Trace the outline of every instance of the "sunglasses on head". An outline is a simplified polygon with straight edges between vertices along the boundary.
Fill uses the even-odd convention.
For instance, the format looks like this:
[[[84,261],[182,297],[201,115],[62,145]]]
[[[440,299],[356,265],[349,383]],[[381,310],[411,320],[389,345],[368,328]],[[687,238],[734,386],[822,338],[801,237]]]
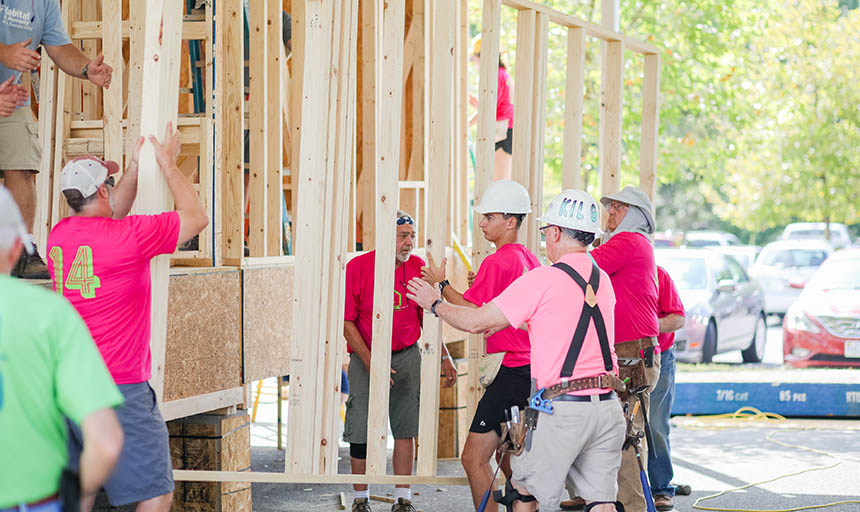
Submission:
[[[414,225],[414,221],[409,215],[397,218],[396,223],[398,226],[407,224]]]
[[[108,177],[104,182],[104,184],[112,187],[116,184],[115,183],[114,176],[108,176]]]

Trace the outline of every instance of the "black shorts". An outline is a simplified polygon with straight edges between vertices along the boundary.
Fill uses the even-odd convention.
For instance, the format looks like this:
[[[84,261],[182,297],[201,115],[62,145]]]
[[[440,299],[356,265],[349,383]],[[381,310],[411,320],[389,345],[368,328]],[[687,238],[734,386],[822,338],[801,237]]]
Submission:
[[[530,365],[512,368],[502,365],[495,379],[486,390],[478,404],[469,432],[482,433],[494,431],[501,437],[500,425],[505,419],[505,410],[509,410],[514,405],[519,406],[521,412],[526,407],[531,386],[530,371]]]
[[[512,128],[507,128],[507,134],[506,138],[502,140],[495,143],[495,149],[497,150],[500,148],[511,156],[512,152],[512,140],[513,142],[512,133]]]

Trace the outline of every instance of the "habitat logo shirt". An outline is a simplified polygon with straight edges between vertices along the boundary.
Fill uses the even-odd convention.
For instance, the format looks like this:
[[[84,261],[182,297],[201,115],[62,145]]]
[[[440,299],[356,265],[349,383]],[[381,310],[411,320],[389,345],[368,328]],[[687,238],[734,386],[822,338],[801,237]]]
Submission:
[[[344,319],[354,323],[369,348],[371,346],[372,338],[373,303],[375,267],[375,251],[371,251],[354,258],[346,265],[346,285]],[[421,334],[421,322],[423,311],[414,301],[408,299],[406,285],[413,277],[421,277],[421,267],[425,265],[424,260],[412,254],[407,261],[395,269],[395,279],[393,309],[393,327],[391,345],[391,350],[396,351],[409,347],[417,341]],[[394,265],[394,256],[392,255],[390,265]],[[348,353],[353,351],[348,345]]]
[[[4,0],[0,5],[0,44],[11,45],[32,39],[27,48],[34,50],[41,44],[52,46],[60,46],[72,43],[61,20],[59,0]],[[15,82],[20,83],[20,71],[12,70],[0,64],[0,84],[12,76],[16,76]]]
[[[55,290],[69,300],[87,324],[111,374],[117,384],[130,384],[148,381],[151,375],[150,333],[151,295],[150,260],[159,254],[172,254],[177,246],[180,225],[179,216],[175,211],[156,215],[142,215],[128,216],[123,219],[71,217],[62,220],[52,230],[48,240],[48,264]]]

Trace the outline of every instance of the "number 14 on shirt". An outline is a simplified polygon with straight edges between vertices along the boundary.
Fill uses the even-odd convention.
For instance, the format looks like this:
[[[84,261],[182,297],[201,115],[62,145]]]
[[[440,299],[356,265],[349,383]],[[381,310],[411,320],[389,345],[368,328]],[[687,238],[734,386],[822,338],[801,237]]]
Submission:
[[[88,246],[84,245],[79,247],[65,280],[65,289],[79,290],[82,297],[86,299],[95,298],[97,288],[101,286],[99,277],[94,275],[92,249]],[[54,271],[54,286],[56,291],[62,295],[64,290],[63,271],[63,250],[59,247],[52,247],[48,256],[53,261]]]

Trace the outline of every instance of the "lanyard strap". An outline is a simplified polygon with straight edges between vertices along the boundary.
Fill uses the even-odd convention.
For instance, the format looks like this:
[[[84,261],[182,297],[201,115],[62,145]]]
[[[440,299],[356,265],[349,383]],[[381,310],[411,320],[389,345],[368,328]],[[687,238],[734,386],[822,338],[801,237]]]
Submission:
[[[585,338],[590,321],[593,320],[597,333],[606,372],[612,372],[613,368],[610,349],[604,320],[600,310],[597,306],[596,295],[599,283],[599,270],[596,264],[592,261],[592,269],[588,284],[571,266],[561,262],[553,265],[567,273],[582,290],[585,295],[585,299],[578,323],[575,330],[568,353],[563,364],[560,376],[564,378],[571,377]]]

